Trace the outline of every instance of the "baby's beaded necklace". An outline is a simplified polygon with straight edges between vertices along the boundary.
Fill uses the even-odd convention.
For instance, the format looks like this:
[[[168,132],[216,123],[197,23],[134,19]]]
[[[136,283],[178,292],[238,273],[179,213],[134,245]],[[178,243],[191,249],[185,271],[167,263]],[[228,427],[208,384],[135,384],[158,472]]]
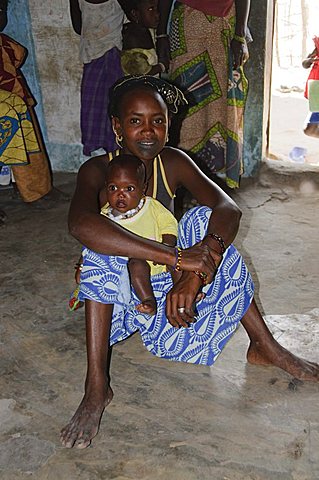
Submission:
[[[137,207],[126,212],[122,214],[117,215],[113,215],[110,210],[106,214],[107,217],[113,220],[119,221],[118,220],[126,219],[130,218],[134,216],[143,208],[145,201],[145,196],[143,196],[140,201]],[[112,209],[113,212],[116,209]]]

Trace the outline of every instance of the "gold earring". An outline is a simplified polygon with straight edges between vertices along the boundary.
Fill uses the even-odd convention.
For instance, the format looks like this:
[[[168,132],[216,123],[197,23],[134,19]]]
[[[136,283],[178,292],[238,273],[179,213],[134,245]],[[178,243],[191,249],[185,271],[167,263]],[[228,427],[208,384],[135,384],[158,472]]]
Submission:
[[[117,144],[120,148],[122,148],[122,144],[121,143],[123,140],[123,136],[118,134],[117,132],[113,132],[115,133],[115,138],[116,136],[115,140]]]

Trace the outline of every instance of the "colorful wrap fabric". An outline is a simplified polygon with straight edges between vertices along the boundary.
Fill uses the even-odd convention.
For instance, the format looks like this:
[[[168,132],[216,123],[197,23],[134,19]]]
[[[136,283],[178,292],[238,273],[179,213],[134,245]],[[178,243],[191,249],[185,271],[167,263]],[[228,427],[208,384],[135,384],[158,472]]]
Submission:
[[[33,107],[36,103],[28,87],[20,68],[24,61],[27,49],[7,35],[0,33],[0,87],[1,91],[0,100],[0,115],[1,119],[0,134],[1,152],[0,165],[11,165],[15,181],[22,199],[26,202],[33,202],[47,194],[52,188],[51,176],[45,147],[42,140],[41,131]]]
[[[204,287],[205,298],[196,305],[196,322],[187,328],[176,329],[170,325],[165,314],[166,296],[172,286],[170,273],[164,273],[150,277],[157,304],[157,314],[153,316],[139,313],[134,307],[141,302],[133,290],[131,294],[131,303],[125,306],[127,287],[123,288],[122,278],[126,278],[127,260],[119,257],[100,255],[85,248],[83,252],[83,266],[79,291],[79,301],[88,299],[104,303],[113,303],[114,307],[110,338],[110,345],[123,340],[138,331],[146,348],[154,355],[171,360],[206,365],[213,364],[236,329],[238,324],[250,305],[254,289],[252,279],[242,258],[232,244],[224,254],[223,260],[212,283]],[[184,215],[179,224],[178,241],[181,248],[185,249],[199,241],[205,236],[211,212],[208,207],[195,207]]]
[[[242,152],[243,144],[243,117],[248,89],[248,82],[241,67],[234,71],[232,65],[233,60],[230,44],[234,34],[235,16],[235,9],[234,4],[225,17],[215,17],[207,15],[197,9],[176,2],[170,25],[170,42],[172,59],[170,69],[170,78],[184,93],[189,103],[188,112],[182,123],[179,142],[180,147],[190,152],[200,166],[209,173],[223,176],[230,188],[238,187],[240,178],[243,172]]]
[[[0,165],[25,165],[29,163],[29,159],[28,155],[40,151],[40,149],[33,126],[31,116],[25,101],[19,96],[4,90],[0,90]]]

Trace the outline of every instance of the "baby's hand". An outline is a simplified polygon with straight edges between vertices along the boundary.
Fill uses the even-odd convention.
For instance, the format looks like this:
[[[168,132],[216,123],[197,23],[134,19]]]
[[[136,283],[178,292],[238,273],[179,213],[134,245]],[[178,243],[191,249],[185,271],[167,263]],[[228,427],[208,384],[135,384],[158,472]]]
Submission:
[[[146,299],[145,299],[139,304],[136,307],[137,310],[141,313],[147,314],[150,315],[155,315],[157,310],[157,307],[155,297],[150,297]]]

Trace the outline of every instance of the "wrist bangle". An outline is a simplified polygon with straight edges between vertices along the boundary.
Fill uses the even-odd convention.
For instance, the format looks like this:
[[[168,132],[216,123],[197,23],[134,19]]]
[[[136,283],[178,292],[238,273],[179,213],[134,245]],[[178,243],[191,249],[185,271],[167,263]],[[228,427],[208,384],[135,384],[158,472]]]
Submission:
[[[177,271],[181,271],[181,266],[180,268],[182,257],[182,249],[178,247],[175,247],[175,257],[176,255],[175,265],[173,267],[174,270]]]
[[[74,267],[75,271],[76,270],[82,271],[83,267],[83,263],[76,263]]]
[[[246,40],[244,36],[239,36],[241,35],[234,34],[233,39],[237,41],[242,44],[245,44],[246,42]]]
[[[167,70],[166,69],[165,65],[161,62],[159,62],[158,65],[160,68],[162,73],[163,73]]]
[[[201,272],[197,270],[193,272],[200,278],[200,279],[202,283],[202,287],[203,286],[207,285],[208,281],[207,283],[207,274],[205,272]]]
[[[158,34],[160,35],[156,35],[156,39],[164,38],[168,38],[170,36],[167,34]]]
[[[222,237],[214,233],[211,233],[207,234],[207,237],[210,237],[216,241],[219,245],[221,249],[221,254],[223,255],[226,250],[226,246],[224,241]]]

